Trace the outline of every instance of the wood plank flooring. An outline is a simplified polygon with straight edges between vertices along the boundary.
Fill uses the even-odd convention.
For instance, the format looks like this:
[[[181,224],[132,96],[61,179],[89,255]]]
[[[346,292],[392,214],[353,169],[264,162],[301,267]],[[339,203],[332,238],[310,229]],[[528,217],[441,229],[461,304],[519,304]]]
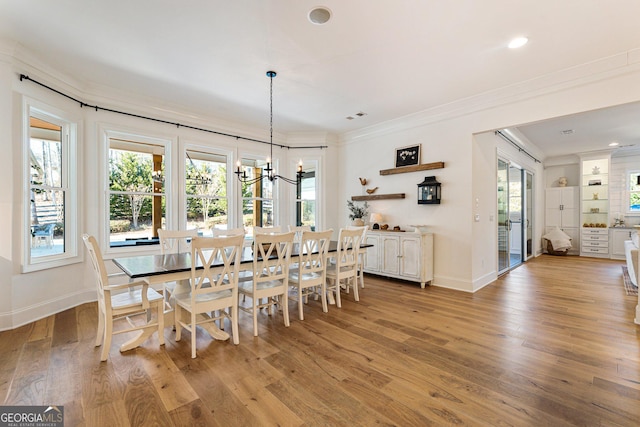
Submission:
[[[430,286],[423,290],[415,284],[368,276],[357,304],[350,295],[343,295],[343,308],[332,306],[323,314],[319,300],[305,306],[305,321],[298,321],[296,303],[291,303],[291,327],[285,329],[281,315],[259,314],[260,337],[252,337],[251,317],[241,312],[240,345],[212,340],[202,331],[198,330],[198,358],[190,359],[190,334],[185,331],[181,342],[174,342],[175,332],[165,329],[166,347],[159,347],[155,336],[140,348],[121,354],[117,348],[128,336],[115,336],[108,362],[100,363],[99,347],[94,347],[97,312],[96,304],[86,304],[14,330],[0,333],[0,395],[5,405],[64,405],[66,426],[371,426],[376,425],[419,426],[463,425],[480,426],[640,426],[640,327],[632,322],[637,298],[625,295],[620,261],[543,255],[521,266],[474,295]]]

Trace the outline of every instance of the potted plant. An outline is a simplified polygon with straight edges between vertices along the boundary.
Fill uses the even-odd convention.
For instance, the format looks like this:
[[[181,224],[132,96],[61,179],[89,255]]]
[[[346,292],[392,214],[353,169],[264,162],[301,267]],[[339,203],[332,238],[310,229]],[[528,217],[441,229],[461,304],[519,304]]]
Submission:
[[[363,205],[359,205],[348,199],[347,205],[350,212],[349,215],[349,219],[352,220],[352,225],[357,226],[364,226],[364,222],[363,218],[367,217],[368,213],[368,203],[365,201]]]

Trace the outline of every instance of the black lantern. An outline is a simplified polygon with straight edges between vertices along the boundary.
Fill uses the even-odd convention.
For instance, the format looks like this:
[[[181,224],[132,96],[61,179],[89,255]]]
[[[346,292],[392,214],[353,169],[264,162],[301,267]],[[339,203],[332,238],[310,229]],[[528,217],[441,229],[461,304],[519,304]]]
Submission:
[[[424,181],[418,185],[418,204],[440,204],[441,200],[441,184],[436,179],[434,175],[430,177],[425,177]]]

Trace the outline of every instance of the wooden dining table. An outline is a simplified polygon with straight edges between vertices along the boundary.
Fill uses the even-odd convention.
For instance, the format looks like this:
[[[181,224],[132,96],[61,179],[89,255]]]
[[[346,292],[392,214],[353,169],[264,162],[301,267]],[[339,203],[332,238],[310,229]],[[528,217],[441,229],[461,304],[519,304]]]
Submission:
[[[176,281],[179,286],[189,286],[188,281],[191,276],[191,268],[192,264],[191,253],[175,253],[173,254],[149,254],[112,258],[113,263],[132,279],[143,279],[151,285],[162,285],[166,283]],[[253,248],[244,246],[241,256],[240,271],[253,271]],[[203,325],[213,338],[221,340],[229,339],[228,333],[217,328],[214,322]],[[173,310],[167,310],[165,314],[165,325],[174,325]],[[295,263],[299,257],[299,244],[295,243],[292,250],[291,262]],[[329,254],[337,252],[338,241],[331,241],[328,250]],[[361,244],[361,248],[371,247],[371,244]],[[201,264],[196,266],[197,269],[202,268]],[[222,260],[219,265],[222,266]]]

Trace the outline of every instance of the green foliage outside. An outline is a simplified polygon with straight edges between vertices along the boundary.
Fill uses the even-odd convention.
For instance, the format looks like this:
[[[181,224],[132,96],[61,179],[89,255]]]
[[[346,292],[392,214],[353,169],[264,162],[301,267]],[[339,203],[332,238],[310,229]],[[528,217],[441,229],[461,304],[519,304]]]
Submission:
[[[111,155],[109,160],[110,166],[110,190],[115,191],[147,193],[151,193],[153,189],[152,174],[152,160],[150,155],[144,155],[136,153],[117,151],[118,155]],[[127,219],[131,220],[133,229],[138,229],[140,220],[150,220],[152,215],[152,198],[146,195],[134,194],[110,196],[110,215],[112,220],[122,220]]]
[[[210,228],[217,224],[227,224],[228,203],[227,196],[226,166],[221,162],[197,161],[189,161],[186,166],[187,217],[187,220],[196,223],[198,227]]]

